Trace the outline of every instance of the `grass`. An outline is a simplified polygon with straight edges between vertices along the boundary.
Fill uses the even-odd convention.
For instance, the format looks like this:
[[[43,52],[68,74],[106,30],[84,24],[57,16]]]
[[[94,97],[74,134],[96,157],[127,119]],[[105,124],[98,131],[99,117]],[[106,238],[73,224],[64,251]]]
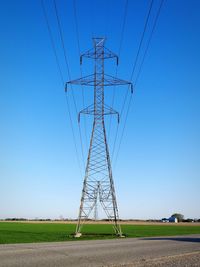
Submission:
[[[22,243],[43,242],[63,241],[78,240],[101,239],[106,239],[115,238],[115,236],[111,225],[107,224],[85,224],[82,230],[83,235],[80,239],[76,239],[72,236],[74,235],[76,224],[46,223],[38,223],[0,222],[0,244]],[[122,230],[124,234],[128,237],[144,237],[167,236],[179,235],[196,234],[200,234],[200,225],[172,225],[164,224],[162,225],[122,225]]]

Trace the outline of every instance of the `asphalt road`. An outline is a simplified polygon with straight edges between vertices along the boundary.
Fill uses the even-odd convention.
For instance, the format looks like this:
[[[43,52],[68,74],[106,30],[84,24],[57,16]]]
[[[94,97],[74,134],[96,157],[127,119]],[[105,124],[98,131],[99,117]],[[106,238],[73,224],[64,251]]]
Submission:
[[[126,238],[111,240],[81,241],[64,242],[44,243],[24,244],[4,245],[0,245],[0,267],[44,267],[77,267],[82,266],[86,267],[101,266],[117,267],[146,266],[182,266],[180,267],[189,266],[195,266],[200,267],[200,235],[191,235],[189,236],[185,236],[150,238]]]

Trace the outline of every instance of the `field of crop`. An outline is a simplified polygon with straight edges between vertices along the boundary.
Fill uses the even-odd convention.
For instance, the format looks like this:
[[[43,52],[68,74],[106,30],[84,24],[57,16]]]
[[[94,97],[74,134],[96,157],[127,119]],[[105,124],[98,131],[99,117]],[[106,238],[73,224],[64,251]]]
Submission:
[[[115,238],[114,231],[113,233],[112,225],[106,224],[85,224],[82,230],[83,235],[80,239],[76,239],[72,236],[74,235],[76,224],[54,223],[32,223],[10,222],[0,222],[0,244],[43,242],[61,241],[78,240],[101,239],[106,239]],[[122,225],[122,230],[126,237],[143,237],[166,236],[180,235],[193,234],[200,234],[200,225],[184,225],[164,224],[162,225]]]

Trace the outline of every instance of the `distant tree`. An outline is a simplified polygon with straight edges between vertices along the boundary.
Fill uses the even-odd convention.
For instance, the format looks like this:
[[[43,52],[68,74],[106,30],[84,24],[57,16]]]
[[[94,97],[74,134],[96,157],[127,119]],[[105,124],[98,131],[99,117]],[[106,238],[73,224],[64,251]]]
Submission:
[[[182,222],[184,219],[184,215],[177,213],[175,213],[170,216],[178,219],[178,222]]]

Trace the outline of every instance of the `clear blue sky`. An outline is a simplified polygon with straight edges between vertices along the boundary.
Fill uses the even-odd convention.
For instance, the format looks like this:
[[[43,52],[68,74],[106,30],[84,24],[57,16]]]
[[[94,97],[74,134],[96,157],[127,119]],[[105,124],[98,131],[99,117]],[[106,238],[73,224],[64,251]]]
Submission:
[[[114,172],[114,176],[120,214],[121,218],[160,218],[169,216],[174,212],[179,212],[188,217],[200,217],[200,163],[200,104],[200,2],[196,0],[189,1],[166,0],[163,7],[134,95],[118,160]],[[83,177],[80,173],[77,161],[66,103],[65,95],[56,64],[42,10],[40,1],[13,1],[0,1],[0,154],[0,218],[12,217],[41,218],[57,218],[61,217],[77,218]],[[92,47],[91,37],[106,35],[108,47],[115,52],[119,51],[120,36],[125,0],[105,0],[85,1],[77,0],[77,13],[81,52]],[[149,1],[129,1],[127,17],[118,73],[120,77],[129,80],[147,12]],[[71,0],[65,1],[58,0],[57,5],[63,29],[66,48],[72,78],[78,78],[80,74],[77,42],[75,28],[73,5]],[[66,70],[52,1],[44,1],[56,45],[57,51],[65,81],[69,79]],[[71,91],[69,97],[78,147],[79,157],[81,154],[77,120],[72,100]],[[114,108],[120,110],[126,88],[117,88]],[[74,87],[78,110],[83,108],[80,88]],[[109,142],[112,152],[113,138],[116,128],[116,120],[113,119]],[[159,1],[156,0],[147,34],[148,37]],[[92,71],[92,65],[87,62],[83,64],[84,76]],[[91,103],[91,89],[85,88],[86,105]],[[107,65],[106,73],[115,74],[115,63]],[[111,103],[112,89],[106,92],[107,104]],[[88,139],[92,120],[86,119]],[[84,143],[84,156],[86,160],[88,141]],[[84,138],[84,118],[81,123],[81,130]],[[124,122],[122,117],[120,133]],[[83,165],[81,171],[83,175]]]

